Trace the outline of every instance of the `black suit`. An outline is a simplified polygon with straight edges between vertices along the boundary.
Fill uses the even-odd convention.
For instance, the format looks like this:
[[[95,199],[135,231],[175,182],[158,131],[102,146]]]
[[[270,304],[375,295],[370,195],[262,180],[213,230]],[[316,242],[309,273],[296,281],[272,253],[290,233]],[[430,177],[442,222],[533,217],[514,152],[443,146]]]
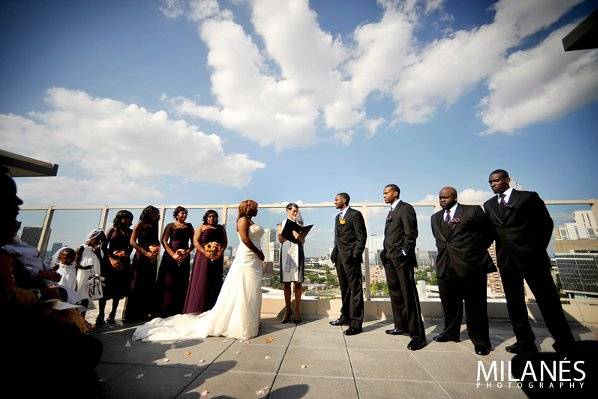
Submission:
[[[487,250],[493,239],[491,222],[480,206],[457,204],[453,217],[450,222],[446,223],[444,209],[431,216],[432,232],[435,238],[438,251],[436,262],[437,273],[439,278],[439,292],[443,308],[444,318],[444,327],[443,334],[453,339],[458,339],[460,334],[460,327],[463,315],[463,302],[465,302],[467,328],[469,337],[475,345],[490,349],[489,331],[487,311],[487,272],[497,271]]]
[[[425,341],[425,331],[414,276],[414,269],[417,265],[415,253],[415,245],[418,234],[417,225],[417,220],[414,208],[410,204],[400,201],[386,218],[383,248],[380,257],[385,269],[391,302],[395,327],[407,331],[412,338],[418,338]]]
[[[358,211],[348,207],[341,222],[340,213],[336,216],[335,223],[335,238],[334,247],[331,255],[331,259],[335,264],[339,280],[342,299],[341,318],[344,321],[348,321],[351,327],[359,330],[362,326],[364,314],[364,308],[361,265],[362,261],[362,255],[365,248],[367,236],[365,224],[362,214]]]
[[[555,339],[555,348],[565,348],[572,344],[574,340],[562,308],[559,296],[550,272],[551,264],[546,251],[553,229],[553,222],[544,203],[535,192],[513,190],[506,206],[500,206],[496,196],[484,202],[484,208],[493,223],[496,242],[497,261],[505,292],[509,314],[517,341],[523,344],[534,344],[535,337],[529,323],[524,295],[524,278],[535,297],[547,327]]]

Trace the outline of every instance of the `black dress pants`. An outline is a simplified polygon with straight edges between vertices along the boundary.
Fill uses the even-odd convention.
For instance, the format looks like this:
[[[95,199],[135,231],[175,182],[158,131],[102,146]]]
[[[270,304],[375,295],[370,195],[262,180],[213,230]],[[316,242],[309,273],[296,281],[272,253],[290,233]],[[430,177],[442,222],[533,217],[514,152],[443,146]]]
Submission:
[[[362,328],[364,313],[364,306],[362,280],[361,263],[350,259],[344,263],[340,258],[335,265],[336,267],[341,293],[342,300],[341,319],[349,322],[350,327],[358,329]]]
[[[487,310],[487,276],[485,272],[480,272],[470,273],[465,276],[458,276],[455,271],[447,267],[442,277],[439,278],[439,292],[442,304],[444,316],[444,328],[443,333],[449,337],[458,339],[460,335],[460,328],[463,316],[463,303],[465,303],[466,321],[467,329],[469,337],[475,346],[481,346],[490,349],[489,328]]]
[[[408,331],[411,337],[425,340],[425,331],[421,314],[421,310],[414,275],[413,268],[399,259],[390,258],[384,266],[388,285],[395,327]]]
[[[524,269],[509,266],[499,269],[506,297],[509,316],[518,342],[527,345],[535,344],[535,336],[529,322],[524,291],[524,278],[533,293],[547,328],[555,340],[554,348],[557,350],[569,348],[575,341],[565,317],[557,290],[551,275],[549,267],[542,265],[536,268]]]

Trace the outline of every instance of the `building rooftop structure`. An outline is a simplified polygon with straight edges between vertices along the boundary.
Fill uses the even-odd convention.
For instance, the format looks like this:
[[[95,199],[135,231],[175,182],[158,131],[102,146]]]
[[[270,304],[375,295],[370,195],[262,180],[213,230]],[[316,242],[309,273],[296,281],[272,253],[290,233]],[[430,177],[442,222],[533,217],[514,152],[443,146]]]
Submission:
[[[569,33],[562,39],[563,45],[565,51],[585,50],[598,48],[598,10],[595,10]]]
[[[59,165],[50,163],[32,158],[6,151],[0,149],[0,164],[8,169],[12,177],[31,177],[52,176],[56,176]]]
[[[301,324],[281,324],[275,314],[262,314],[262,332],[247,343],[224,337],[210,337],[202,341],[184,341],[153,343],[132,341],[133,326],[104,327],[94,333],[104,343],[104,353],[97,370],[100,380],[100,396],[114,398],[176,398],[265,398],[395,398],[399,397],[444,398],[482,397],[487,398],[526,398],[525,394],[517,388],[476,386],[477,368],[480,361],[487,367],[492,361],[509,360],[512,355],[504,350],[505,346],[514,342],[511,324],[504,320],[491,320],[490,328],[493,351],[486,357],[477,356],[462,325],[461,342],[438,343],[432,340],[442,329],[442,320],[426,318],[425,323],[429,344],[424,349],[414,352],[405,349],[410,337],[389,335],[384,332],[393,322],[389,320],[372,320],[364,322],[364,333],[350,337],[343,335],[341,327],[330,326],[326,317],[306,320]],[[551,351],[553,341],[546,327],[540,322],[531,322],[539,345],[543,351]],[[598,326],[589,327],[573,324],[575,337],[581,339],[598,339]],[[92,322],[96,314],[93,310],[88,313],[88,320]]]

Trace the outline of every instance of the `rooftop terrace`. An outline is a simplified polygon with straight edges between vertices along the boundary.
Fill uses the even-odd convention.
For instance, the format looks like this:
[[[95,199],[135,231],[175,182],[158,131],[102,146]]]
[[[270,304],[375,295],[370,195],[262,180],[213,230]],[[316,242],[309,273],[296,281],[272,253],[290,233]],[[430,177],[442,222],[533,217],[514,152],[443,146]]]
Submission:
[[[490,331],[493,350],[487,357],[476,356],[463,326],[460,343],[437,343],[431,339],[442,330],[442,321],[436,318],[426,318],[425,323],[429,344],[422,350],[413,352],[406,349],[409,338],[405,336],[390,336],[383,332],[393,323],[388,320],[372,320],[364,322],[364,334],[346,337],[340,327],[329,326],[327,318],[312,318],[298,325],[280,323],[276,315],[262,314],[262,332],[246,344],[230,338],[210,337],[203,341],[182,341],[155,343],[131,341],[134,325],[99,328],[94,334],[104,343],[104,353],[97,370],[100,380],[100,396],[114,398],[198,398],[202,397],[217,398],[406,398],[525,398],[524,393],[516,388],[476,387],[478,360],[487,366],[494,360],[509,360],[513,356],[503,349],[514,341],[510,322],[502,320],[491,320]],[[553,340],[544,325],[539,322],[533,324],[538,343],[543,351],[551,351]],[[598,326],[573,323],[572,327],[576,338],[598,340]],[[95,320],[96,310],[90,310],[87,315],[89,322]]]

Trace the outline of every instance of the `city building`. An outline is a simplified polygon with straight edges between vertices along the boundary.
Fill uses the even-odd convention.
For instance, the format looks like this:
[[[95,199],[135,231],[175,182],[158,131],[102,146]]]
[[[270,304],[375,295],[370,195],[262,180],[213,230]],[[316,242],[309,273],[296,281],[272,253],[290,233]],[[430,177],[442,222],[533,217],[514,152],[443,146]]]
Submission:
[[[554,259],[557,265],[563,292],[568,296],[573,298],[582,297],[591,297],[598,298],[598,252],[594,253],[556,253]]]
[[[380,265],[376,265],[374,266],[370,266],[370,283],[381,282],[386,282],[386,278],[385,274],[384,267]]]
[[[370,266],[375,265],[381,265],[380,257],[380,253],[383,249],[383,245],[384,235],[371,235],[368,237],[367,248],[367,254],[369,261]]]
[[[488,273],[487,286],[488,296],[495,298],[499,298],[504,297],[504,290],[500,276],[499,272]],[[497,265],[496,248],[496,244],[494,241],[488,250],[488,251],[495,265]]]
[[[580,210],[574,212],[574,222],[565,223],[554,228],[553,234],[555,242],[555,252],[562,253],[589,252],[588,251],[598,250],[598,226],[594,214],[588,210]]]
[[[60,242],[57,242],[53,243],[51,248],[46,252],[46,256],[45,257],[46,259],[50,259],[58,250],[64,246],[64,244]]]
[[[42,227],[33,227],[27,226],[23,227],[20,238],[23,241],[32,246],[37,247],[40,240],[42,231]]]
[[[419,268],[434,268],[437,255],[437,251],[432,251],[420,250],[416,248],[416,255],[417,263]]]
[[[280,243],[278,242],[277,229],[275,228],[272,229],[268,228],[264,230],[264,234],[261,241],[261,249],[264,254],[265,260],[273,263],[274,264],[279,264],[280,260]]]

